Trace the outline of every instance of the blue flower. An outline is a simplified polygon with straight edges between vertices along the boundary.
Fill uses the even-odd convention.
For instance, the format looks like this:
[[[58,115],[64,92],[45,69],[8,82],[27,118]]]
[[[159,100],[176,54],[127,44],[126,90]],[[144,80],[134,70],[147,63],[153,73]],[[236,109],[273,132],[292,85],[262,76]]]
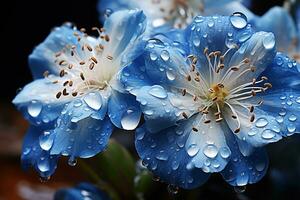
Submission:
[[[111,199],[107,196],[107,194],[100,190],[100,189],[89,183],[81,183],[75,187],[71,188],[60,189],[55,193],[54,200],[107,200]]]
[[[143,10],[150,22],[149,24],[149,28],[154,27],[153,31],[160,32],[154,28],[160,27],[161,29],[163,25],[172,26],[179,28],[184,27],[191,22],[194,17],[199,14],[204,15],[220,14],[227,15],[237,11],[249,14],[249,16],[254,15],[237,0],[221,0],[217,1],[213,0],[170,0],[166,1],[154,0],[113,0],[115,1],[107,0],[100,0],[98,4],[98,8],[100,15],[100,19],[102,22],[106,15],[109,15],[111,12],[120,10],[137,8]]]
[[[69,163],[74,166],[76,157],[86,158],[91,157],[105,149],[114,126],[127,130],[133,130],[138,125],[141,113],[134,98],[124,90],[119,82],[119,70],[133,59],[141,41],[141,36],[145,28],[145,17],[142,11],[132,10],[116,12],[107,19],[102,29],[95,29],[101,35],[97,38],[89,36],[83,30],[79,31],[67,24],[54,29],[44,42],[37,47],[29,57],[29,65],[35,80],[27,85],[23,89],[15,98],[13,102],[29,121],[32,126],[29,130],[24,140],[22,159],[25,166],[32,165],[40,172],[41,176],[46,177],[54,172],[58,155],[70,156]]]
[[[194,188],[204,183],[208,178],[210,173],[220,172],[228,183],[234,186],[241,186],[258,182],[265,175],[268,165],[268,161],[266,153],[262,147],[267,144],[279,141],[283,137],[300,131],[300,114],[299,110],[300,100],[299,81],[300,75],[297,63],[284,55],[275,51],[275,39],[273,34],[268,32],[254,32],[243,14],[234,14],[230,17],[224,16],[196,17],[191,25],[177,34],[182,34],[180,43],[169,38],[162,40],[155,39],[149,40],[144,52],[132,63],[123,69],[121,79],[129,92],[135,95],[144,114],[145,122],[143,126],[137,129],[135,142],[137,151],[145,166],[164,181],[170,184],[185,188]]]
[[[264,31],[273,32],[276,38],[277,48],[281,51],[288,53],[290,56],[294,56],[296,54],[297,40],[299,39],[300,35],[297,31],[296,24],[293,19],[292,17],[286,9],[278,6],[272,8],[262,16],[255,16],[252,20],[251,22],[256,30],[260,31]]]

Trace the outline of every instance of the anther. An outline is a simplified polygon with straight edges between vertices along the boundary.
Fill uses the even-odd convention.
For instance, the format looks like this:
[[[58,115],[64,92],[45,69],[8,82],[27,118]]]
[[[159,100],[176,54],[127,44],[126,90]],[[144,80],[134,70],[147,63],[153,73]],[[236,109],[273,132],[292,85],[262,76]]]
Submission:
[[[73,64],[69,64],[68,67],[68,69],[72,69],[73,68]]]
[[[66,89],[65,87],[63,90],[63,95],[65,96],[69,95],[69,94]]]
[[[268,89],[272,88],[272,84],[270,83],[264,83],[264,87],[266,87]]]
[[[251,90],[251,92],[252,96],[256,96],[256,92],[253,90]]]
[[[83,65],[86,63],[83,61],[82,61],[78,64]]]
[[[220,117],[214,121],[219,122],[220,122],[224,119]]]
[[[209,48],[205,47],[203,53],[206,54],[208,53],[208,49]]]
[[[204,123],[207,124],[211,122],[211,120],[207,119],[209,120],[205,120]]]
[[[91,57],[91,60],[97,64],[98,62],[96,58],[95,57]]]
[[[249,58],[245,58],[243,61],[243,63],[247,64],[248,62],[249,64],[250,60]]]
[[[78,93],[77,92],[73,92],[72,95],[73,97],[77,96]]]
[[[237,71],[241,68],[237,67],[231,67],[231,70],[233,71]]]
[[[63,65],[67,63],[66,62],[65,60],[61,60],[59,63],[59,65]]]
[[[104,38],[106,42],[109,42],[110,40],[109,36],[107,35],[105,35]]]
[[[198,132],[198,129],[194,127],[191,129],[195,132]]]
[[[237,119],[237,116],[236,115],[232,115],[233,120],[234,119]]]
[[[249,109],[249,111],[251,114],[254,110],[254,106],[252,104]]]
[[[108,60],[113,60],[113,57],[109,55],[107,57]]]
[[[185,96],[186,94],[186,89],[182,89],[182,96]]]
[[[256,83],[256,79],[254,77],[252,80],[252,85],[255,85]]]
[[[65,86],[69,84],[69,81],[65,81],[63,84],[63,86]]]
[[[71,79],[69,82],[69,86],[72,87],[73,85],[73,81]]]
[[[218,97],[216,95],[213,99],[212,97],[212,101],[217,101],[218,99]]]
[[[80,76],[83,81],[85,80],[85,78],[83,74],[84,73],[80,73]]]
[[[89,68],[91,70],[94,68],[95,64],[94,63],[90,63]]]
[[[189,81],[191,81],[191,76],[189,75],[185,78]]]
[[[87,44],[86,43],[86,47],[91,53],[93,51],[92,47]]]
[[[221,83],[219,83],[217,84],[219,88],[224,88],[224,85]]]
[[[251,72],[255,72],[256,71],[256,67],[255,66],[251,66],[250,68]]]
[[[184,112],[182,112],[182,116],[186,119],[188,119],[188,117],[186,113]]]
[[[80,31],[84,33],[86,32],[86,29],[85,28],[81,28]]]
[[[200,82],[200,78],[199,77],[195,77],[194,79],[196,82]]]
[[[261,80],[264,80],[265,81],[269,79],[265,76],[263,76],[262,75]]]
[[[219,116],[221,113],[222,112],[218,112],[214,113],[215,116]]]
[[[60,55],[63,53],[59,52],[55,54],[55,58],[56,57],[62,56]]]
[[[56,94],[56,98],[59,99],[61,97],[62,93],[63,92],[59,92]]]
[[[250,122],[253,122],[255,119],[255,115],[251,115],[250,120]]]
[[[65,71],[63,70],[61,70],[60,73],[60,77],[63,77],[65,75]]]
[[[240,128],[237,128],[234,132],[235,134],[236,132],[236,134],[240,132]]]

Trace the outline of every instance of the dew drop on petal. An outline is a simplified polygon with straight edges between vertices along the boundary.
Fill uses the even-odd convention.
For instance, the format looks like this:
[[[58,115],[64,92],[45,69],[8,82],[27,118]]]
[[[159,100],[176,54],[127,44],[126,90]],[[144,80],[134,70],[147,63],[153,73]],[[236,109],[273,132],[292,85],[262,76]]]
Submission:
[[[51,146],[52,148],[53,142],[53,138],[51,134],[50,136],[50,132],[46,131],[41,135],[40,134],[39,140],[39,144],[42,149],[46,151],[50,150]]]
[[[167,94],[165,90],[162,86],[156,85],[155,85],[149,90],[149,94],[150,94],[155,97],[163,99],[167,97]]]
[[[293,122],[297,120],[297,117],[293,114],[291,114],[288,119],[289,119],[289,121]]]
[[[189,156],[193,157],[194,156],[199,152],[199,148],[198,145],[194,144],[193,144],[189,145],[189,147],[187,148],[187,152]]]
[[[261,137],[264,139],[268,140],[274,138],[276,134],[275,132],[269,129],[267,129],[263,131]]]
[[[263,160],[259,161],[255,164],[255,169],[260,172],[264,170],[266,167],[266,162]]]
[[[221,157],[225,159],[229,157],[230,155],[230,151],[227,147],[223,147],[220,149],[220,153]]]
[[[274,48],[275,44],[275,39],[274,34],[270,33],[266,34],[263,40],[263,45],[265,48],[266,49],[270,49]]]
[[[200,45],[200,40],[198,36],[194,36],[193,39],[193,43],[195,47],[199,47]]]
[[[178,163],[175,159],[172,163],[172,168],[173,170],[177,170],[179,167],[179,161]]]
[[[156,61],[158,57],[156,53],[152,52],[150,54],[150,58],[152,61]]]
[[[249,179],[249,175],[243,172],[238,176],[237,177],[236,182],[238,186],[244,186],[248,184]]]
[[[123,129],[128,130],[132,130],[136,128],[140,120],[140,114],[139,112],[132,109],[128,109],[123,115],[121,119],[121,124]]]
[[[38,101],[34,100],[28,105],[27,109],[28,113],[31,117],[36,117],[41,113],[42,109],[42,104]]]
[[[256,127],[261,128],[265,127],[268,123],[267,119],[263,118],[259,118],[256,122],[256,124],[255,122]]]
[[[296,126],[294,124],[290,123],[287,125],[288,132],[289,131],[291,133],[295,132],[296,130]]]
[[[241,29],[245,27],[246,27],[247,23],[247,18],[244,14],[239,12],[234,12],[236,13],[232,13],[234,14],[230,16],[230,21],[232,25],[236,28]]]
[[[164,61],[168,61],[170,58],[169,52],[165,50],[164,49],[161,53],[161,57]]]
[[[39,171],[44,172],[46,172],[50,170],[49,162],[48,159],[44,159],[46,158],[42,159],[42,158],[38,160],[37,166],[39,170]]]
[[[218,152],[218,150],[216,146],[212,144],[208,144],[210,145],[206,145],[203,150],[204,155],[205,155],[209,158],[215,158],[217,156]]]
[[[176,76],[174,70],[172,69],[168,69],[166,72],[166,73],[168,80],[172,81],[175,80]]]
[[[100,94],[92,92],[88,94],[84,97],[84,99],[85,103],[91,108],[95,110],[99,110],[102,106],[102,100]]]

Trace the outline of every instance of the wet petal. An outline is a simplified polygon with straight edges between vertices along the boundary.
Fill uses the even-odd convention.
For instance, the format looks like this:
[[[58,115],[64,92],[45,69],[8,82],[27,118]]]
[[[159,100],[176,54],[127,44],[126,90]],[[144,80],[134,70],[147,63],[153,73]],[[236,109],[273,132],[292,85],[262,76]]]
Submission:
[[[48,135],[49,132],[40,128],[33,126],[31,126],[28,131],[24,139],[21,158],[22,166],[24,169],[28,169],[30,166],[34,167],[36,171],[40,174],[41,177],[47,178],[51,176],[54,172],[57,166],[58,156],[54,155],[50,155],[49,148],[51,148],[52,144],[52,140],[50,137],[47,141],[42,139],[41,139],[44,135]]]
[[[177,126],[171,127],[160,132],[153,134],[148,132],[144,126],[136,130],[136,140],[135,142],[137,151],[139,155],[142,159],[144,164],[148,169],[152,171],[154,175],[160,178],[161,180],[173,185],[175,185],[183,188],[190,189],[197,187],[202,184],[208,179],[209,175],[205,173],[200,169],[195,168],[189,164],[192,158],[188,155],[186,150],[184,146],[190,132],[184,132],[183,130],[190,127],[189,121],[184,121]]]
[[[127,130],[133,130],[138,126],[140,119],[141,115],[141,111],[135,97],[129,94],[124,94],[114,91],[113,90],[112,94],[109,99],[108,104],[108,114],[113,124],[119,128],[121,128]]]

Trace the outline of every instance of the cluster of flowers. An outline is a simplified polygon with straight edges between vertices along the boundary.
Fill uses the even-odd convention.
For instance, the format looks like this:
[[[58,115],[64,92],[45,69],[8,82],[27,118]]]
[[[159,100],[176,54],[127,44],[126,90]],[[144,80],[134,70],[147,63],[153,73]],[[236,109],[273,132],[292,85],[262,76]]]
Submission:
[[[69,165],[76,165],[76,157],[85,158],[92,157],[105,149],[115,127],[127,130],[135,130],[135,147],[145,166],[163,181],[175,186],[188,189],[198,187],[208,179],[211,173],[220,172],[229,185],[242,186],[259,181],[265,174],[268,167],[268,158],[262,146],[276,141],[300,131],[300,79],[299,66],[295,60],[299,58],[296,42],[300,35],[297,27],[286,8],[277,7],[272,9],[262,17],[254,15],[238,1],[226,0],[217,1],[211,0],[118,0],[114,1],[100,1],[99,8],[104,27],[92,29],[98,33],[98,37],[89,36],[84,28],[79,30],[70,24],[65,24],[54,29],[42,44],[38,45],[28,59],[34,81],[23,88],[13,102],[31,124],[24,141],[22,159],[24,167],[33,166],[45,179],[53,174],[60,156],[69,156]],[[138,127],[143,113],[143,124]]]

